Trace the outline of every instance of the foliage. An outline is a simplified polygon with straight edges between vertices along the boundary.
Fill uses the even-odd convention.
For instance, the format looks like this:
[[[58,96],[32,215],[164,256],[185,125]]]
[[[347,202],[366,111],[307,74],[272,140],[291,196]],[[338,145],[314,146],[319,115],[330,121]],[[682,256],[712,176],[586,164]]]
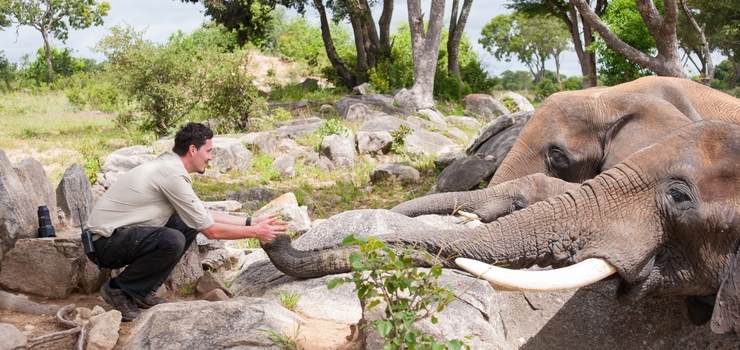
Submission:
[[[583,89],[583,77],[576,76],[572,76],[562,81],[562,84],[563,90],[578,90]]]
[[[501,78],[500,89],[497,85],[496,89],[500,90],[504,90],[517,91],[528,90],[532,87],[533,77],[531,73],[526,71],[515,71],[507,70],[501,73]]]
[[[41,33],[44,40],[45,57],[48,64],[47,78],[46,82],[53,81],[53,63],[50,59],[49,35],[64,42],[68,37],[69,29],[84,29],[93,26],[99,26],[103,24],[103,18],[110,9],[110,4],[105,1],[98,3],[94,0],[50,0],[44,1],[26,0],[0,1],[0,11],[16,25],[33,27]]]
[[[482,28],[479,43],[491,53],[496,59],[508,62],[514,57],[520,62],[527,66],[537,82],[544,78],[545,62],[548,57],[558,57],[563,51],[567,50],[570,39],[570,34],[566,26],[558,19],[549,15],[529,17],[517,12],[510,15],[498,15]]]
[[[275,7],[274,1],[252,0],[241,0],[237,1],[223,0],[180,0],[184,2],[196,3],[200,2],[205,8],[205,15],[213,19],[213,21],[221,25],[229,31],[234,33],[240,46],[250,42],[259,47],[265,46],[267,35],[274,25],[272,12]]]
[[[401,123],[398,128],[391,133],[391,137],[393,138],[391,146],[391,152],[398,154],[405,154],[405,137],[413,131],[412,129]]]
[[[84,110],[89,108],[107,113],[113,113],[123,109],[124,101],[118,88],[108,79],[103,74],[87,73],[77,73],[69,79],[65,93],[68,100],[71,105],[78,110]]]
[[[237,50],[232,53],[221,53],[212,50],[206,52],[203,62],[208,62],[200,67],[203,77],[203,102],[202,109],[207,117],[220,120],[219,129],[222,133],[247,130],[249,126],[249,117],[262,114],[268,109],[264,99],[258,96],[257,87],[252,84],[253,77],[248,74],[247,69],[248,52],[241,50]]]
[[[301,331],[299,324],[295,331],[294,335],[290,336],[284,333],[280,334],[274,330],[258,328],[257,330],[267,333],[267,339],[275,345],[281,350],[303,350],[304,346],[298,342],[298,337]]]
[[[0,50],[0,91],[11,91],[13,88],[12,84],[15,79],[16,71],[16,65],[9,62],[5,56],[4,51]]]
[[[728,91],[734,89],[738,84],[738,79],[737,74],[732,64],[729,60],[725,60],[718,64],[715,68],[715,74],[714,78],[711,83],[711,87],[719,90]]]
[[[413,264],[416,255],[422,254],[431,259],[429,253],[408,248],[393,250],[383,242],[375,238],[355,237],[352,233],[343,240],[343,246],[359,245],[359,252],[352,252],[349,258],[353,271],[351,277],[335,278],[329,281],[328,288],[332,289],[343,283],[353,283],[365,311],[385,303],[384,318],[372,321],[363,326],[373,326],[385,340],[385,349],[439,349],[450,348],[454,349],[469,348],[460,340],[453,340],[445,344],[437,343],[432,335],[426,334],[412,328],[416,322],[428,317],[433,324],[438,322],[435,313],[441,312],[455,297],[451,287],[444,288],[437,285],[437,281],[443,270],[438,264],[430,268],[428,272],[419,271]]]
[[[328,119],[330,120],[325,120],[324,124],[318,129],[318,133],[321,138],[332,135],[333,134],[337,134],[348,138],[351,134],[350,130],[345,126],[342,123],[339,119]]]
[[[291,311],[296,311],[298,303],[301,299],[301,295],[300,293],[281,290],[277,295],[280,305]]]
[[[656,50],[656,42],[646,26],[637,7],[636,3],[632,0],[616,0],[610,2],[602,19],[608,26],[611,31],[623,41],[636,49],[652,55]],[[629,61],[623,56],[608,48],[601,37],[597,36],[595,41],[588,49],[597,51],[598,73],[606,86],[611,86],[634,80],[642,76],[651,75],[650,71],[636,64]],[[662,10],[662,1],[656,1],[656,7]]]
[[[86,72],[91,72],[96,69],[95,61],[91,59],[75,58],[71,56],[71,51],[69,48],[59,49],[51,47],[49,52],[51,61],[53,65],[53,73],[55,77],[70,77],[76,74]],[[32,81],[35,86],[40,86],[48,82],[49,73],[48,72],[44,48],[39,48],[34,61],[28,62],[23,66],[25,78]],[[58,82],[52,87],[62,87],[66,82]],[[25,57],[26,61],[29,59]]]
[[[535,98],[540,101],[544,100],[546,98],[552,94],[558,92],[558,88],[556,84],[552,80],[548,79],[543,79],[535,85],[534,90]]]

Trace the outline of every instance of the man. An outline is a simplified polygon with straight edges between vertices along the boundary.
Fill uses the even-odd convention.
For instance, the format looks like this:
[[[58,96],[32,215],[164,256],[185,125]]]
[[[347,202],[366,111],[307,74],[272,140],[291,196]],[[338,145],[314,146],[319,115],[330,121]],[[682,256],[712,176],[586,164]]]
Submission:
[[[140,314],[139,307],[148,308],[166,301],[154,294],[166,280],[199,232],[211,239],[232,239],[255,238],[266,242],[287,231],[287,222],[276,220],[276,215],[266,215],[252,219],[208,211],[194,192],[191,185],[190,173],[203,173],[211,158],[213,132],[206,126],[199,123],[189,123],[176,134],[173,150],[162,154],[152,161],[140,165],[126,173],[107,190],[94,207],[88,221],[88,226],[93,235],[95,253],[101,267],[115,269],[126,267],[117,277],[112,279],[101,288],[101,295],[105,301],[121,312],[123,321],[130,322]]]

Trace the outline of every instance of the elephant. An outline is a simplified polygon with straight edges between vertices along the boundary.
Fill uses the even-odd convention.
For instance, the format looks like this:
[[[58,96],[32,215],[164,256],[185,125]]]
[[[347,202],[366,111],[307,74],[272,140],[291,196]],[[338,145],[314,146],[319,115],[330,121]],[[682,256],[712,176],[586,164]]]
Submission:
[[[552,272],[576,267],[585,262],[599,262],[605,271],[617,271],[610,277],[619,279],[616,295],[619,302],[634,302],[646,296],[704,296],[718,294],[711,316],[711,329],[717,333],[737,332],[740,328],[740,252],[740,159],[740,126],[718,121],[702,121],[686,125],[655,143],[636,152],[607,170],[560,195],[551,197],[486,224],[467,229],[410,231],[376,236],[391,246],[413,246],[427,251],[433,261],[418,259],[415,264],[426,266],[437,263],[447,268],[459,268],[470,260],[521,270],[535,265],[553,267]],[[351,271],[348,255],[358,248],[333,246],[311,251],[300,251],[293,248],[287,235],[281,235],[262,247],[275,267],[285,274],[300,278],[310,278]],[[485,278],[498,286],[502,283],[485,274]],[[591,281],[607,276],[603,275],[587,279]],[[583,285],[574,280],[574,287]]]
[[[440,193],[414,199],[392,208],[394,212],[410,216],[429,214],[452,214],[460,210],[474,213],[484,222],[489,222],[512,211],[546,198],[543,194],[558,195],[569,187],[556,180],[540,180],[536,183],[541,186],[549,184],[553,188],[534,191],[521,191],[522,184],[507,183],[502,189],[499,185],[519,178],[538,173],[578,184],[612,167],[633,153],[656,142],[662,137],[683,126],[703,119],[718,120],[740,123],[740,100],[705,86],[685,79],[661,77],[644,77],[631,82],[614,86],[553,94],[542,103],[522,129],[515,143],[484,190]]]

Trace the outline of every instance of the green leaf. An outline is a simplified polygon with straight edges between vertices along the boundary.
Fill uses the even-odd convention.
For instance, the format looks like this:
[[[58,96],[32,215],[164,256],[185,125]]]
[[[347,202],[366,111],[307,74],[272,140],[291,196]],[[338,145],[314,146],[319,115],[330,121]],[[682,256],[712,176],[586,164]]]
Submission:
[[[379,322],[376,326],[376,328],[379,334],[383,337],[387,336],[390,332],[392,328],[392,323],[389,321],[381,321],[383,322]]]
[[[357,237],[353,235],[355,234],[350,234],[343,239],[342,244],[344,246],[348,246],[352,245],[359,244],[367,243],[367,238],[363,237]]]
[[[328,282],[327,286],[329,290],[333,289],[339,285],[343,284],[344,282],[345,281],[341,278],[333,278]]]

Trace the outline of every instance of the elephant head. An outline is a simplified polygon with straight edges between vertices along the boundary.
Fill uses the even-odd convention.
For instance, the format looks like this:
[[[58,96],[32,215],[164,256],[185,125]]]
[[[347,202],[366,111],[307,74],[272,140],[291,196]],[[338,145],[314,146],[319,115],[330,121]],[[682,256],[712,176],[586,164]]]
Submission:
[[[492,186],[530,174],[541,173],[570,182],[580,183],[613,166],[634,152],[655,142],[663,136],[684,125],[704,119],[740,123],[740,100],[700,84],[684,79],[660,77],[646,77],[612,87],[563,92],[552,95],[542,103],[522,130],[516,142],[490,182]]]
[[[712,320],[712,330],[720,333],[740,330],[740,292],[737,287],[740,283],[738,244],[740,235],[740,125],[703,121],[680,128],[657,143],[643,149],[578,187],[478,227],[458,230],[432,230],[407,232],[378,236],[387,243],[424,248],[446,267],[458,268],[453,258],[467,258],[516,269],[538,265],[558,268],[600,258],[617,272],[620,282],[616,297],[621,301],[635,301],[647,296],[690,296],[718,294]],[[299,251],[292,248],[286,235],[263,246],[273,264],[285,274],[305,278],[351,271],[348,255],[354,248],[334,247],[313,251]]]

